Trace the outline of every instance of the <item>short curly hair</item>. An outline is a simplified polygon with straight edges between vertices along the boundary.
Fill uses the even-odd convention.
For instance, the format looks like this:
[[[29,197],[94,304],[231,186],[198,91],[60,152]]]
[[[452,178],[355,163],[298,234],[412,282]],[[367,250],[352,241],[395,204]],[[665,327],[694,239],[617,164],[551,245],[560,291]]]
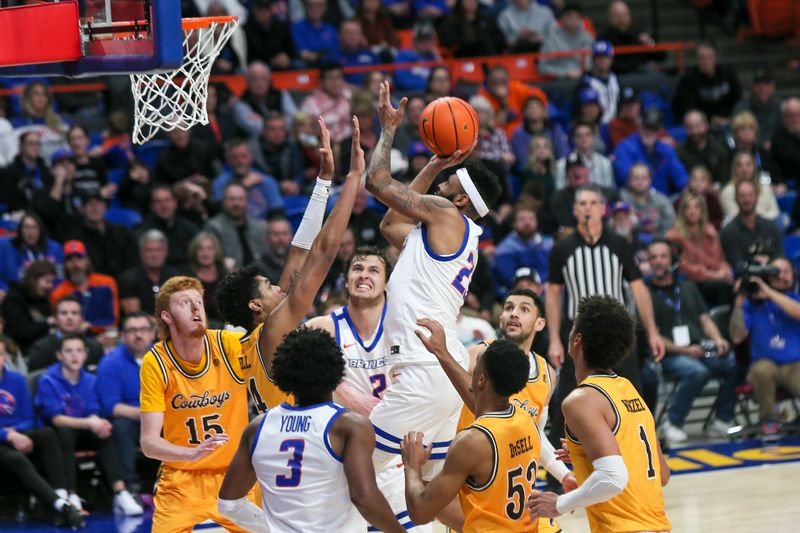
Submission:
[[[334,339],[327,331],[305,327],[300,327],[286,335],[276,349],[273,361],[272,372],[274,380],[280,390],[297,398],[307,400],[331,393],[342,381],[345,374],[345,362],[341,351]]]
[[[635,339],[635,321],[625,307],[617,300],[609,296],[591,296],[582,299],[579,304],[574,324],[575,332],[581,335],[583,343],[583,355],[587,365],[591,369],[611,369],[629,355],[633,347]]]
[[[249,331],[255,327],[253,314],[248,305],[249,301],[259,296],[257,277],[259,270],[256,264],[244,267],[240,267],[229,273],[220,281],[216,293],[215,300],[217,308],[225,322],[236,327],[241,327]]]
[[[518,392],[524,388],[528,379],[530,368],[530,361],[528,356],[518,347],[510,341],[502,339],[495,341],[481,354],[480,363],[482,369],[490,380],[493,392],[500,397],[508,397]]]

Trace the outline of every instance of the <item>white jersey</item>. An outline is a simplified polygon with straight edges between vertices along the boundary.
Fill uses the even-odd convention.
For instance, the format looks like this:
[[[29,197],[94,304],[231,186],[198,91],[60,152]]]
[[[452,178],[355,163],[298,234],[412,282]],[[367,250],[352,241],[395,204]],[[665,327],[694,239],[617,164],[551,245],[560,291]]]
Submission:
[[[273,533],[319,531],[364,532],[368,525],[351,502],[342,460],[332,449],[328,433],[333,423],[346,409],[331,402],[304,407],[293,407],[284,403],[267,411],[259,427],[252,445],[251,459],[262,493],[263,506],[269,531]]]
[[[483,229],[462,214],[466,229],[460,249],[452,255],[442,256],[435,254],[428,245],[425,226],[421,223],[409,233],[387,288],[388,307],[385,322],[389,358],[392,365],[403,363],[436,363],[435,357],[429,353],[413,331],[421,328],[416,324],[417,319],[427,317],[437,320],[443,325],[451,353],[458,359],[460,353],[465,351],[458,340],[456,320],[465,298],[478,258],[478,241]]]
[[[388,383],[387,376],[387,350],[383,333],[385,318],[388,304],[384,303],[382,315],[377,329],[372,338],[367,340],[362,340],[348,312],[348,305],[334,310],[331,314],[334,324],[336,341],[345,357],[346,371],[343,381],[357,391],[380,398]]]

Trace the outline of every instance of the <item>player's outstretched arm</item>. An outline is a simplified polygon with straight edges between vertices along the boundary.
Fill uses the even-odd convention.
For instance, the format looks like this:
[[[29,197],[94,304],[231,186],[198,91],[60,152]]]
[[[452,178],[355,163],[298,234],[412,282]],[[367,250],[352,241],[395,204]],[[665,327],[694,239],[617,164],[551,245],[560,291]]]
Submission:
[[[219,512],[242,528],[249,531],[266,531],[266,520],[263,510],[248,500],[246,496],[258,479],[251,461],[251,450],[254,439],[264,415],[260,415],[251,422],[244,431],[238,448],[229,466],[219,492],[218,507]]]
[[[422,479],[422,468],[430,455],[431,447],[425,448],[423,444],[423,434],[416,432],[409,432],[401,443],[401,449],[405,471],[405,491],[407,508],[412,522],[417,525],[429,523],[455,498],[469,476],[475,473],[480,462],[491,462],[492,451],[488,439],[474,430],[466,430],[457,434],[450,446],[442,470],[426,485]]]
[[[319,176],[304,213],[303,218],[293,239],[289,254],[278,285],[287,294],[291,291],[306,260],[313,242],[320,230],[325,212],[334,172],[334,163],[333,154],[330,142],[330,135],[323,118],[319,116],[318,121],[320,129],[320,169]]]
[[[375,442],[375,434],[372,425],[366,417],[350,412],[345,412],[334,424],[331,431],[342,437],[344,444],[342,453],[345,475],[347,479],[350,496],[352,502],[362,516],[373,526],[382,531],[387,532],[403,533],[405,529],[399,523],[384,496],[377,486],[372,458]]]
[[[360,145],[360,132],[357,118],[353,117],[353,138],[351,148],[351,166],[337,202],[313,244],[308,258],[302,268],[293,289],[284,300],[280,302],[270,315],[264,328],[266,333],[261,335],[259,340],[260,348],[266,359],[267,373],[271,372],[271,364],[275,349],[285,334],[297,327],[300,321],[306,314],[322,284],[335,258],[348,224],[361,178],[365,169],[364,153]]]
[[[373,153],[367,174],[366,185],[367,189],[381,201],[392,209],[413,220],[428,223],[442,222],[460,216],[457,208],[451,201],[437,196],[421,194],[406,184],[392,178],[390,169],[391,149],[396,131],[402,122],[407,98],[402,99],[397,110],[392,107],[390,97],[389,82],[383,82],[380,89],[378,108],[381,126],[381,134]]]

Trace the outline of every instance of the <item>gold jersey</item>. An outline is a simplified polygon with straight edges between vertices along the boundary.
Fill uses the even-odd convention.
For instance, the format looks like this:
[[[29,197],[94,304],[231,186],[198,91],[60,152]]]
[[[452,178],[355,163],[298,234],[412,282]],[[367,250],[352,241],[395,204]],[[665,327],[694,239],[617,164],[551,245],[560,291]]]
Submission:
[[[635,388],[627,379],[614,374],[590,375],[578,387],[592,387],[603,394],[611,404],[616,416],[614,433],[629,475],[629,481],[623,492],[608,501],[590,506],[586,509],[592,533],[647,531],[671,531],[671,524],[665,514],[656,428],[652,414]],[[569,452],[577,481],[581,485],[593,471],[593,466],[587,457],[581,444],[565,426]]]
[[[140,402],[142,412],[164,412],[163,437],[172,444],[187,447],[197,446],[214,434],[226,433],[229,437],[228,443],[198,461],[171,461],[164,464],[176,469],[191,470],[227,468],[238,446],[239,440],[248,423],[247,396],[240,370],[238,357],[240,352],[239,334],[218,330],[206,330],[203,341],[204,348],[201,360],[195,365],[188,363],[177,354],[171,340],[158,342],[144,357],[140,374],[141,384]]]
[[[261,413],[282,403],[294,404],[294,397],[280,390],[268,374],[266,362],[260,347],[259,340],[263,330],[263,322],[240,339],[241,347],[240,363],[250,397],[259,413]]]
[[[467,429],[482,432],[493,446],[493,473],[487,482],[479,485],[469,478],[458,494],[464,517],[463,533],[495,531],[514,532],[538,532],[538,524],[532,523],[526,504],[536,482],[538,461],[540,453],[540,437],[535,423],[527,412],[511,404],[506,411],[483,414]]]

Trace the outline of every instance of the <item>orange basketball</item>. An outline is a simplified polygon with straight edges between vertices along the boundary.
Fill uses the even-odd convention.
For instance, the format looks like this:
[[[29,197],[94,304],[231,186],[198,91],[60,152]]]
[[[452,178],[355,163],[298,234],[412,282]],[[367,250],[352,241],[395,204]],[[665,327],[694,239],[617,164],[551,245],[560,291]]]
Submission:
[[[478,119],[476,113],[470,104],[458,98],[452,97],[441,97],[428,104],[422,113],[419,125],[420,137],[430,150],[440,156],[449,156],[457,150],[466,151],[472,147],[477,137],[478,131]]]

